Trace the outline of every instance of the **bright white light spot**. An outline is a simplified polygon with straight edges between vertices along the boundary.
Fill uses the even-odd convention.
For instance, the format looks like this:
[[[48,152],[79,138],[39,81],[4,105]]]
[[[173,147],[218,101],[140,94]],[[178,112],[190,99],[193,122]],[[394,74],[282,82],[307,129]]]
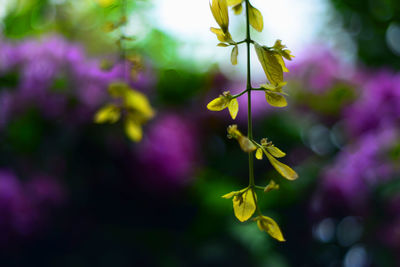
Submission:
[[[1,21],[6,15],[11,6],[12,2],[15,6],[16,3],[15,2],[13,3],[14,0],[0,0],[0,23]]]
[[[368,257],[366,249],[364,247],[360,245],[355,245],[357,246],[354,246],[346,253],[344,261],[344,267],[363,267],[368,266]]]
[[[335,226],[334,222],[332,218],[326,218],[318,224],[313,228],[313,233],[315,238],[316,238],[322,242],[329,242],[333,239],[335,231]]]
[[[398,56],[400,56],[400,24],[396,23],[391,23],[387,30],[386,35],[386,41],[388,45],[392,52]]]

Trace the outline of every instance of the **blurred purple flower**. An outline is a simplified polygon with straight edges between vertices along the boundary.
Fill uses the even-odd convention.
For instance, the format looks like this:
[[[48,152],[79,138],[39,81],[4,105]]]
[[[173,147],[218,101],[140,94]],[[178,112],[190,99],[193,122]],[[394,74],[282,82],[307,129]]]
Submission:
[[[351,208],[359,208],[364,205],[370,188],[388,180],[393,172],[393,166],[385,159],[385,152],[397,136],[395,130],[389,128],[378,132],[372,132],[363,136],[355,143],[344,148],[338,155],[333,165],[329,166],[323,173],[319,194],[324,195],[324,199],[333,200],[339,204],[343,204]]]
[[[45,223],[44,217],[46,217],[48,211],[45,207],[59,206],[63,201],[65,196],[59,184],[53,179],[46,177],[36,178],[26,184],[20,182],[16,176],[11,171],[0,170],[0,223],[1,239],[6,240],[16,235],[28,235],[32,233]]]
[[[344,116],[346,124],[350,132],[354,135],[360,135],[367,131],[385,128],[389,126],[398,124],[400,121],[400,75],[387,71],[382,71],[369,77],[360,88],[360,98],[344,111]]]
[[[301,53],[292,61],[287,63],[289,71],[288,78],[291,79],[300,79],[304,84],[305,89],[317,94],[323,93],[332,88],[335,82],[339,80],[345,80],[350,81],[353,77],[356,77],[356,73],[353,67],[350,66],[341,61],[338,56],[336,56],[333,50],[323,45],[316,45],[309,47]]]
[[[30,196],[32,202],[39,207],[47,207],[58,206],[64,203],[66,194],[63,187],[57,182],[54,178],[47,175],[38,175],[26,183],[25,186],[27,194]]]
[[[20,61],[21,57],[19,53],[18,47],[17,47],[10,43],[4,41],[4,40],[0,39],[0,45],[1,49],[0,58],[0,73],[4,73],[9,71],[15,67]]]
[[[165,114],[152,124],[148,130],[145,137],[138,150],[139,161],[142,163],[148,175],[149,179],[155,180],[162,184],[181,184],[189,181],[194,170],[198,163],[198,145],[197,132],[192,122],[187,119],[176,114]]]
[[[130,63],[117,63],[108,70],[101,69],[101,59],[91,59],[87,57],[82,47],[78,44],[71,43],[60,36],[48,36],[38,40],[33,39],[12,43],[0,38],[0,48],[2,52],[0,56],[0,75],[8,72],[15,71],[19,74],[19,81],[17,87],[11,92],[15,101],[9,102],[4,96],[0,96],[0,101],[9,103],[1,109],[12,109],[17,112],[22,112],[27,108],[33,105],[40,109],[44,116],[52,118],[62,115],[76,116],[80,119],[71,119],[79,122],[91,120],[93,113],[106,99],[108,95],[107,90],[109,83],[118,80],[125,80],[134,84],[138,90],[145,90],[152,85],[150,67],[146,73],[139,73],[137,81],[130,80]],[[61,80],[62,88],[54,88],[57,80]],[[69,105],[71,99],[78,100],[78,105]],[[0,125],[5,123],[4,115],[0,116]]]

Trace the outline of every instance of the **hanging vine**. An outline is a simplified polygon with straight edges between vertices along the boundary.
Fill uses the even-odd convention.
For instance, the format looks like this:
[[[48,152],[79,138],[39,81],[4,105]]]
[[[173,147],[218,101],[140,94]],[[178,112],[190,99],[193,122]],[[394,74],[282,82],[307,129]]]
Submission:
[[[289,60],[293,58],[290,51],[278,39],[272,47],[261,45],[251,39],[250,26],[259,32],[263,31],[263,17],[260,11],[250,4],[249,0],[212,0],[210,7],[213,15],[220,28],[211,27],[211,31],[215,34],[220,42],[217,46],[224,47],[233,46],[230,59],[232,64],[236,66],[240,44],[246,44],[247,58],[247,77],[246,88],[238,94],[234,95],[227,91],[209,103],[206,107],[212,111],[220,111],[227,108],[233,120],[237,117],[239,109],[237,98],[247,95],[248,105],[248,123],[247,136],[241,133],[236,124],[228,126],[228,138],[237,140],[241,149],[248,154],[249,174],[249,181],[248,186],[238,191],[233,191],[221,197],[233,200],[234,214],[239,221],[244,222],[251,219],[256,222],[259,229],[266,232],[271,236],[279,241],[286,241],[277,223],[271,218],[263,215],[259,206],[257,189],[266,193],[272,190],[279,189],[279,185],[276,181],[271,179],[267,186],[259,186],[255,184],[253,157],[259,160],[263,160],[264,154],[270,163],[281,176],[289,180],[294,180],[299,177],[294,170],[277,159],[287,155],[266,138],[262,138],[259,144],[253,137],[251,101],[251,92],[256,90],[265,92],[266,101],[273,107],[287,107],[286,94],[282,89],[286,84],[283,79],[283,72],[288,72],[284,60]],[[229,32],[229,23],[228,6],[231,6],[236,15],[240,15],[245,5],[246,29],[246,38],[236,43]],[[251,75],[250,48],[252,44],[268,81],[257,88],[252,88]]]

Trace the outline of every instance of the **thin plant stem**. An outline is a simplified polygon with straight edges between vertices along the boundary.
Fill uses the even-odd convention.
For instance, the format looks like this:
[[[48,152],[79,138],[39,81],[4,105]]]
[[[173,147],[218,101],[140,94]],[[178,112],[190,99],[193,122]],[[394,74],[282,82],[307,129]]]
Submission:
[[[249,8],[249,0],[245,0],[246,8],[246,35],[247,57],[247,83],[246,88],[248,99],[248,139],[253,141],[252,124],[251,98],[251,92],[252,88],[251,83],[251,75],[250,48],[250,44],[253,43],[250,36]],[[253,198],[256,208],[256,210],[259,216],[262,216],[256,197],[255,186],[254,171],[253,152],[249,152],[249,187],[252,192]]]
[[[265,189],[265,185],[263,188],[263,186],[255,185],[254,187],[255,189],[264,190]]]
[[[246,88],[248,99],[248,137],[251,141],[253,139],[252,126],[252,122],[251,99],[251,88],[252,90],[251,82],[250,53],[250,49],[251,39],[250,34],[249,11],[249,0],[245,0],[246,8],[246,33],[247,55],[247,83]],[[254,176],[254,170],[253,153],[249,151],[249,186],[252,187],[255,185]]]
[[[247,92],[247,90],[245,90],[237,94],[233,95],[232,94],[232,98],[237,98],[241,96]]]

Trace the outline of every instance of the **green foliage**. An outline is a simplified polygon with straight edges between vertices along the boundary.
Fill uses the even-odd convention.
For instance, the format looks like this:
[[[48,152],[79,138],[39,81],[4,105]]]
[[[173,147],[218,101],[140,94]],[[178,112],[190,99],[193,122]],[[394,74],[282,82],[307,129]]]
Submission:
[[[31,108],[27,113],[16,119],[11,122],[8,126],[6,130],[5,137],[6,142],[16,150],[20,153],[25,154],[29,154],[34,152],[38,147],[42,140],[45,126],[43,121],[37,111],[38,110]]]
[[[159,73],[159,77],[157,85],[156,84],[157,96],[161,99],[163,99],[163,102],[169,105],[179,105],[190,101],[205,87],[207,83],[207,79],[206,75],[185,69],[168,69]]]
[[[350,1],[344,0],[331,0],[332,5],[340,15],[340,18],[343,19],[343,25],[348,32],[352,35],[352,39],[356,42],[358,58],[366,64],[372,66],[390,66],[398,70],[400,69],[400,59],[392,52],[387,44],[386,34],[389,27],[392,23],[398,23],[400,20],[400,2],[396,0],[376,0],[372,1],[354,0]]]

